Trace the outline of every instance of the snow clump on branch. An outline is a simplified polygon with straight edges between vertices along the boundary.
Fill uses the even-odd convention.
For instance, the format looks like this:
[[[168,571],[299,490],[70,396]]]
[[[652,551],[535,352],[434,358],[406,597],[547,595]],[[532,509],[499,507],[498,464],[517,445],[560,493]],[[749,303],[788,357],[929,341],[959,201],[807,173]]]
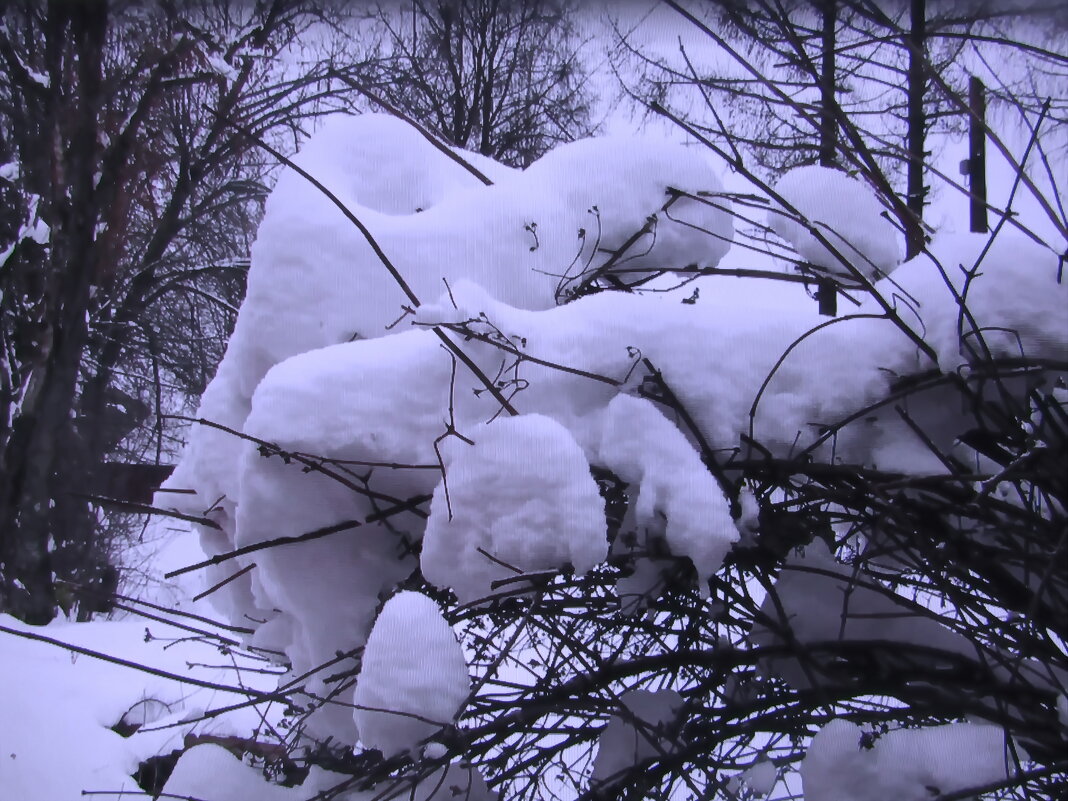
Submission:
[[[453,724],[470,689],[466,661],[455,635],[432,600],[418,592],[404,591],[393,596],[382,609],[367,641],[354,697],[354,715],[363,745],[379,749],[387,758],[411,749],[442,728]]]
[[[884,277],[900,264],[900,234],[893,224],[883,216],[883,207],[868,186],[838,170],[811,165],[790,170],[773,188],[787,202],[786,208],[776,202],[768,213],[768,223],[777,235],[790,244],[802,259],[838,277],[853,281],[855,277],[842,261],[843,257],[858,272],[871,281]],[[833,249],[829,248],[811,231],[813,227]]]
[[[584,453],[567,429],[552,419],[535,413],[502,419],[479,430],[477,441],[470,443],[450,437],[445,458],[445,477],[436,489],[423,541],[421,563],[424,576],[436,585],[451,588],[461,603],[468,603],[493,594],[493,582],[521,573],[557,568],[568,563],[580,574],[603,562],[607,554],[604,504]]]
[[[888,732],[866,746],[861,727],[842,719],[835,719],[822,728],[812,741],[801,767],[805,801],[927,801],[933,797],[948,796],[974,787],[978,788],[1007,779],[1012,759],[1008,751],[1004,729],[995,725],[966,722],[916,729],[900,729]]]

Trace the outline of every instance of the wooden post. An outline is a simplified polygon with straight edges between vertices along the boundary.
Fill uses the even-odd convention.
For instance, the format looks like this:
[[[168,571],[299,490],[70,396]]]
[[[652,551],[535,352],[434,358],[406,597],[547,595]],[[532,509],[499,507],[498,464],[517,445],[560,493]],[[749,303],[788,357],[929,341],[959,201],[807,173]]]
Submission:
[[[834,279],[820,278],[817,283],[817,292],[818,310],[820,315],[832,317],[836,316],[837,312],[837,287]]]
[[[821,11],[822,16],[820,86],[820,131],[819,162],[821,166],[834,167],[837,160],[837,130],[838,124],[836,112],[836,62],[835,58],[836,36],[836,0],[823,0]]]
[[[924,106],[926,83],[924,63],[926,55],[926,0],[910,0],[910,29],[908,33],[908,42],[910,50],[907,72],[907,152],[908,156],[906,201],[912,218],[906,228],[907,249],[906,258],[912,258],[922,251],[925,241],[923,226],[923,213],[926,191],[923,180],[924,176],[926,119]]]
[[[986,174],[986,139],[985,116],[986,107],[985,88],[979,77],[971,76],[969,84],[969,152],[968,167],[969,189],[971,193],[970,206],[970,231],[985,234],[988,230]]]
[[[832,167],[836,166],[837,156],[836,72],[835,54],[837,13],[836,0],[822,0],[821,9],[822,18],[820,91],[821,95],[819,162],[821,166]],[[834,279],[820,278],[817,283],[817,301],[820,315],[834,317],[837,313],[837,288]]]

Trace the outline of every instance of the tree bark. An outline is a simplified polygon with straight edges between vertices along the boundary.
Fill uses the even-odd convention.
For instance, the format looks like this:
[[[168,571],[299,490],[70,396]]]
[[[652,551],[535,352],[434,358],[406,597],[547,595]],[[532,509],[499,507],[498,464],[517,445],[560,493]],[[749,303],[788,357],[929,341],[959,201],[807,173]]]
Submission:
[[[822,12],[820,84],[821,101],[819,163],[823,166],[832,167],[836,165],[837,143],[836,76],[836,61],[835,56],[837,11],[836,0],[822,0]]]
[[[924,104],[926,85],[926,0],[910,0],[909,60],[907,74],[907,144],[908,162],[906,200],[911,216],[906,227],[907,249],[906,258],[912,258],[922,251],[925,244],[923,228],[923,214],[926,192],[924,184],[925,144],[926,121]]]
[[[52,560],[53,538],[61,538],[78,517],[89,513],[85,503],[72,498],[69,477],[78,475],[85,463],[74,428],[73,403],[78,391],[79,370],[88,335],[87,321],[94,267],[94,169],[102,86],[103,52],[107,26],[105,1],[93,0],[73,4],[57,0],[49,5],[45,47],[50,56],[49,133],[53,141],[48,172],[56,181],[45,196],[51,233],[50,252],[46,263],[47,285],[43,318],[52,338],[32,372],[32,392],[28,392],[0,466],[0,526],[4,584],[0,598],[4,611],[33,624],[45,624],[55,616],[57,602]]]
[[[822,20],[821,41],[820,88],[821,97],[819,161],[821,166],[833,168],[836,164],[837,144],[836,71],[835,53],[837,12],[836,0],[823,0],[821,11]],[[818,284],[818,295],[819,313],[824,316],[837,316],[837,288],[834,281],[829,279],[821,279]]]
[[[975,76],[971,76],[969,84],[969,108],[971,115],[969,122],[969,150],[968,169],[969,189],[971,193],[970,206],[970,231],[977,233],[986,233],[988,229],[986,169],[986,131],[985,126],[986,104],[985,89],[981,80]]]

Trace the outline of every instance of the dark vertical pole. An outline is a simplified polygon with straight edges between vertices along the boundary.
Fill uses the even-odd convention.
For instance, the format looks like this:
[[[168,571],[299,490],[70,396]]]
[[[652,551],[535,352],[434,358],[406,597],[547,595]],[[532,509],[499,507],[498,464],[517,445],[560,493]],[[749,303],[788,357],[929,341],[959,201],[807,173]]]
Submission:
[[[972,76],[969,83],[969,158],[968,165],[969,189],[971,193],[970,210],[970,231],[985,234],[988,230],[986,172],[986,137],[985,120],[986,102],[984,85],[979,78]]]
[[[907,241],[906,258],[911,258],[921,252],[925,243],[922,223],[925,197],[924,176],[926,119],[924,106],[925,86],[925,0],[910,0],[909,60],[907,74],[907,146],[908,159],[907,182],[907,205],[912,217],[906,231]]]
[[[837,140],[836,89],[836,67],[835,54],[836,32],[836,0],[822,0],[822,23],[820,84],[821,102],[819,164],[823,166],[834,166],[836,162]]]
[[[835,50],[836,40],[836,0],[822,0],[821,5],[822,20],[820,83],[821,104],[820,127],[819,162],[821,166],[832,167],[836,164],[837,141],[836,76]],[[837,311],[837,291],[835,282],[830,279],[819,279],[817,294],[820,315],[835,317]]]

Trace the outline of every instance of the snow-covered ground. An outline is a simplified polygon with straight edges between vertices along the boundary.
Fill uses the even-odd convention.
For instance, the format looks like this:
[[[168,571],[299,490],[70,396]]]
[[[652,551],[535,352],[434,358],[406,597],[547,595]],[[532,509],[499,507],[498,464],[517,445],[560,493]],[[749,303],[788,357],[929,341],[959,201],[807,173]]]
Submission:
[[[30,627],[4,614],[0,619],[0,796],[5,801],[66,801],[81,798],[83,791],[141,792],[132,776],[146,759],[180,749],[197,737],[272,737],[261,715],[271,705],[243,706],[225,714],[204,718],[205,712],[243,703],[273,690],[276,679],[262,671],[271,665],[241,649],[232,632],[203,620],[174,613],[175,608],[193,615],[215,615],[206,601],[191,603],[196,584],[163,581],[164,571],[204,557],[194,534],[186,529],[154,538],[150,529],[152,565],[143,565],[143,600],[163,606],[163,611],[135,601],[127,605],[143,614],[118,612],[113,619],[74,624],[60,619],[45,627]],[[279,714],[270,712],[266,724],[277,721]]]

